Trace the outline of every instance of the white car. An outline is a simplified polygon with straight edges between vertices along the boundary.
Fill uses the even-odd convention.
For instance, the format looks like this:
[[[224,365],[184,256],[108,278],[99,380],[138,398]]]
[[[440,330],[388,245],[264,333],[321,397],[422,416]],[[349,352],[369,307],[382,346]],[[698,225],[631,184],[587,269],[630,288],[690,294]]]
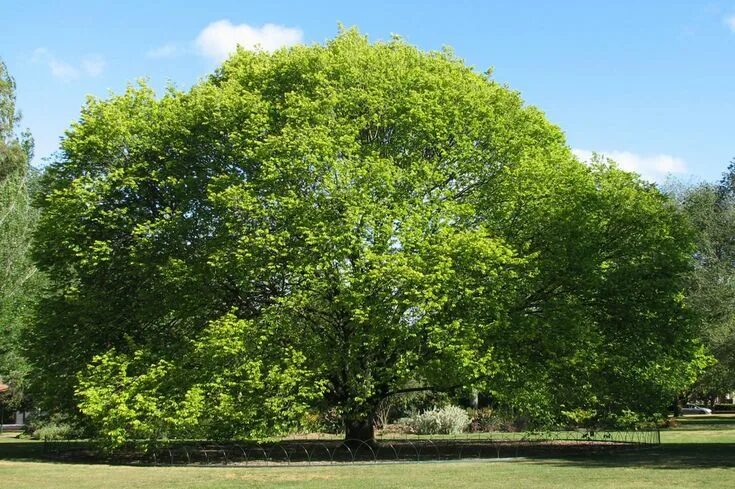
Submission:
[[[701,414],[710,415],[712,414],[712,410],[708,408],[703,407],[692,404],[686,404],[681,411],[682,414]]]

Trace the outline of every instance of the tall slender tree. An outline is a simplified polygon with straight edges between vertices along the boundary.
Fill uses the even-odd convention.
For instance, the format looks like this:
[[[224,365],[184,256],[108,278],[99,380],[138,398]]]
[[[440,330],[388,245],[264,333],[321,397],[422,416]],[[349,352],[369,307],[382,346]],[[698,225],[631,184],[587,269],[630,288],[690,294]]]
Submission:
[[[21,350],[21,338],[31,317],[31,306],[36,295],[38,280],[36,269],[30,258],[31,236],[37,220],[37,211],[32,208],[30,187],[33,176],[30,161],[32,157],[33,141],[28,133],[18,134],[20,115],[16,109],[15,82],[8,72],[6,65],[0,60],[0,339],[0,381],[8,383],[12,386],[13,404],[18,405],[22,403],[27,365]]]

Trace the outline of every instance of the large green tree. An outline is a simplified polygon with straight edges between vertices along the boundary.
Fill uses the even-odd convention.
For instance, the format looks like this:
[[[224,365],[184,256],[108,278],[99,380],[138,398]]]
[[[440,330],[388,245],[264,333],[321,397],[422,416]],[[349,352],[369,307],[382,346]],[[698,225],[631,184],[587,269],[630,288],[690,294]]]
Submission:
[[[657,190],[605,161],[588,167],[574,159],[560,131],[512,91],[473,70],[449,52],[424,53],[398,39],[373,45],[355,31],[345,31],[329,43],[268,53],[239,50],[212,75],[184,93],[172,89],[159,99],[144,85],[107,100],[91,99],[63,140],[60,158],[45,175],[36,257],[58,288],[43,304],[32,340],[38,390],[49,408],[77,409],[113,441],[130,436],[250,436],[293,429],[306,408],[332,406],[343,416],[347,438],[371,439],[373,413],[381,399],[406,389],[481,389],[543,422],[585,416],[609,420],[633,414],[654,416],[689,378],[696,349],[681,302],[682,276],[689,266],[691,238],[680,216]]]
[[[30,165],[33,143],[28,133],[19,134],[18,127],[20,116],[16,109],[15,84],[4,63],[0,60],[0,382],[11,384],[12,390],[11,407],[18,407],[22,404],[27,368],[21,349],[21,340],[31,316],[33,302],[38,293],[39,277],[30,258],[31,237],[37,218],[37,211],[31,207],[31,190],[33,175]]]

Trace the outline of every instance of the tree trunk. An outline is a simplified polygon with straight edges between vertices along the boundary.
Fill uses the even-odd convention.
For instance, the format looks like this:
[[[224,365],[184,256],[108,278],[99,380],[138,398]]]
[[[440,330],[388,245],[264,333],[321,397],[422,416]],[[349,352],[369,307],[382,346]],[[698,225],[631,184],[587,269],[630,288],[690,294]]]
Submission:
[[[673,405],[673,413],[674,417],[680,417],[682,414],[681,410],[682,408],[682,401],[684,400],[684,396],[680,395],[679,395],[675,397]]]
[[[479,405],[479,392],[477,389],[473,389],[471,392],[469,401],[472,408],[474,409],[478,409]]]
[[[371,444],[375,442],[375,431],[372,416],[369,416],[364,418],[353,419],[347,418],[345,421],[345,441],[357,440]]]

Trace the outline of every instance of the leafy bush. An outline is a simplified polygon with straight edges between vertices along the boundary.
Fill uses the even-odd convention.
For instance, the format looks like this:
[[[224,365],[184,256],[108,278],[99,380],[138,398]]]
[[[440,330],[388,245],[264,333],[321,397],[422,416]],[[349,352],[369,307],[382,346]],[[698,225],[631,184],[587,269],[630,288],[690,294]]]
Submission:
[[[412,432],[418,434],[455,434],[463,432],[469,425],[471,421],[470,417],[463,408],[456,406],[447,406],[440,409],[435,408],[408,419],[407,424]]]
[[[649,416],[626,409],[619,413],[609,413],[596,419],[597,428],[630,430],[641,429],[648,429],[657,426],[660,420],[657,416]]]
[[[61,423],[63,424],[48,424],[34,431],[32,435],[32,438],[40,440],[57,440],[73,438],[73,429],[70,425]]]
[[[41,440],[58,440],[75,438],[79,436],[79,430],[59,415],[55,415],[47,419],[39,418],[34,418],[27,424],[27,433],[30,433],[31,438]]]
[[[597,413],[595,410],[591,409],[576,408],[568,411],[561,411],[564,420],[569,428],[587,427],[594,423]]]
[[[233,312],[209,323],[198,338],[176,360],[158,359],[152,351],[141,349],[131,354],[119,352],[114,349],[96,357],[78,377],[79,408],[96,431],[97,437],[109,447],[114,448],[131,439],[151,441],[167,438],[188,438],[233,439],[256,438],[287,434],[300,426],[310,402],[321,395],[322,383],[314,380],[303,368],[306,356],[290,347],[280,348],[267,333],[258,330],[259,322],[237,319]]]

